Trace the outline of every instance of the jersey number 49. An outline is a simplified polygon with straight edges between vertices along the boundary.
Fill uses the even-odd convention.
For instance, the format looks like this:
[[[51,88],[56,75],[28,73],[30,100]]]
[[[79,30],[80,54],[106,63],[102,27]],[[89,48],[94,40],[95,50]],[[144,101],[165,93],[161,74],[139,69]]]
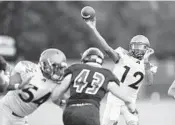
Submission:
[[[95,95],[101,87],[103,84],[105,80],[105,79],[104,75],[98,72],[95,72],[93,75],[92,81],[89,82],[91,82],[91,86],[89,87],[87,87],[88,85],[87,79],[90,74],[90,70],[86,69],[83,69],[76,78],[75,78],[73,87],[77,88],[76,89],[77,94],[78,93],[82,93],[83,91],[84,90],[86,94],[88,94]]]

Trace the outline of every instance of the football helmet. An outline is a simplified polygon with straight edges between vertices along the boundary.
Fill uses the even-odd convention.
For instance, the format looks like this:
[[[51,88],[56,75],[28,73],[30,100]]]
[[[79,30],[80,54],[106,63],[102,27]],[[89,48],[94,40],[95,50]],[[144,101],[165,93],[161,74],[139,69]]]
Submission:
[[[56,81],[61,81],[63,79],[64,71],[67,67],[66,58],[65,54],[61,51],[57,49],[51,48],[49,49],[47,49],[42,52],[40,56],[39,62],[40,68],[43,74],[43,76],[49,79]]]
[[[102,65],[104,60],[104,54],[97,48],[92,47],[88,49],[82,54],[81,62],[82,61],[84,63],[90,62],[94,62],[99,64]]]
[[[150,46],[150,42],[149,42],[148,38],[142,35],[137,35],[133,37],[130,42],[129,47],[129,51],[133,56],[134,57],[138,59],[142,59],[145,53]]]

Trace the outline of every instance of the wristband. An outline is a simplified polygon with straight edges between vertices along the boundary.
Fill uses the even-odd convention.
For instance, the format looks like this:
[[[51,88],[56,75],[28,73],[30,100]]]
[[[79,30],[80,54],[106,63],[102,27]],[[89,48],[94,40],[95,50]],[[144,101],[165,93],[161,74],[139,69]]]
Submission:
[[[20,83],[19,85],[18,83],[14,85],[14,87],[16,90],[20,88],[19,87]]]

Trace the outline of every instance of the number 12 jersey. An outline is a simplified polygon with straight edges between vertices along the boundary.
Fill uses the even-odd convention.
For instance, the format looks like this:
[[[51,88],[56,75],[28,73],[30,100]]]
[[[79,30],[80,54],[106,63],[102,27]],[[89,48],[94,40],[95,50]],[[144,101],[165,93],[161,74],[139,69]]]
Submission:
[[[135,101],[137,98],[137,94],[141,85],[143,82],[145,75],[145,71],[144,62],[135,58],[134,57],[129,55],[127,50],[122,49],[124,48],[118,47],[115,51],[119,54],[120,58],[119,62],[116,63],[113,70],[114,75],[119,79],[121,83],[120,88],[128,93],[127,95],[134,99]]]

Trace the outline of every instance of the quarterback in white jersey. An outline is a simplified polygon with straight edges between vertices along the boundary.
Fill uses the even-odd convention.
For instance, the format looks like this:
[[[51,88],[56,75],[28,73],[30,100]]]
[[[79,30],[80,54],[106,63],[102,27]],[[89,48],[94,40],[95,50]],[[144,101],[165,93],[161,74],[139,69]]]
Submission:
[[[150,48],[150,44],[148,39],[144,36],[142,35],[138,35],[132,38],[130,42],[129,49],[130,47],[129,51],[125,50],[124,49],[120,47],[115,50],[110,47],[105,40],[100,34],[96,28],[96,17],[92,18],[94,19],[84,19],[86,23],[97,38],[98,39],[97,41],[109,57],[113,60],[115,64],[113,69],[113,73],[117,76],[121,83],[120,85],[122,90],[128,93],[128,97],[129,96],[133,98],[133,104],[136,100],[138,91],[144,79],[150,84],[154,83],[153,82],[153,75],[156,71],[157,67],[153,66],[149,61],[149,56],[153,54],[154,50]],[[138,120],[137,111],[133,111],[133,113],[130,113],[126,107],[124,102],[119,99],[115,97],[110,93],[108,94],[106,107],[102,120],[102,125],[116,125],[118,121],[119,116],[121,113],[124,117],[127,125],[138,125]]]
[[[22,89],[15,90],[13,91],[9,91],[0,101],[0,111],[2,115],[2,120],[3,118],[1,125],[26,125],[27,123],[26,115],[27,116],[34,112],[38,107],[49,99],[53,99],[52,94],[52,93],[57,86],[58,86],[61,81],[63,77],[65,68],[67,67],[66,60],[64,53],[57,49],[47,49],[42,53],[39,61],[39,65],[28,61],[22,61],[17,64],[14,69],[12,73],[10,84],[14,84],[18,81],[20,85],[20,81],[28,81],[28,83],[26,82]],[[57,100],[53,100],[51,101],[55,101]],[[15,79],[12,78],[17,78]]]

